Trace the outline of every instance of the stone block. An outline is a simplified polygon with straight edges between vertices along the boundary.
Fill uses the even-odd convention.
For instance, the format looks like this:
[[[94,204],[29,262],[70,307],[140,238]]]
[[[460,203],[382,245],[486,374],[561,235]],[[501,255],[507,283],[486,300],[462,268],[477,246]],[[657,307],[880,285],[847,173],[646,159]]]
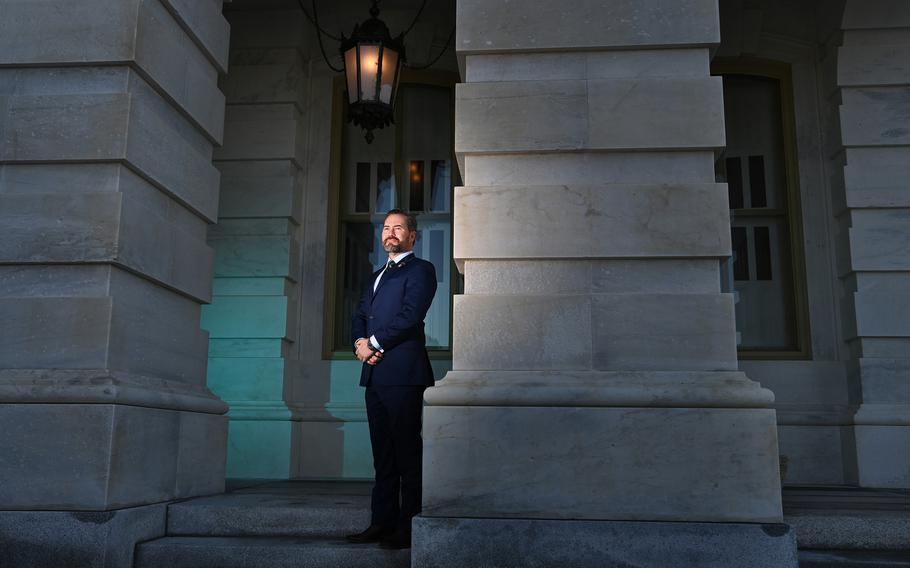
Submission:
[[[423,487],[423,516],[462,517],[647,520],[651,521],[780,522],[781,513],[775,419],[773,410],[753,409],[642,408],[597,408],[425,406],[424,413],[424,479],[434,480]]]
[[[679,184],[712,182],[715,178],[714,169],[714,152],[708,151],[668,152],[596,152],[545,154],[481,154],[464,156],[464,185],[474,187],[502,185],[510,186],[529,185],[563,185],[568,181],[580,185],[599,185],[615,183],[645,184],[650,183],[664,183],[670,180]]]
[[[209,342],[209,355],[210,359],[209,370],[211,372],[211,359],[220,358],[244,358],[248,357],[255,358],[261,357],[268,358],[288,356],[287,341],[275,338],[212,338]]]
[[[581,568],[727,568],[733,566],[748,566],[752,568],[797,568],[796,534],[785,524],[683,523],[523,519],[435,518],[420,516],[413,520],[412,566],[416,568],[472,566],[495,566],[499,568],[519,568],[527,566],[571,566]]]
[[[724,145],[722,83],[719,77],[696,78],[651,78],[473,83],[456,85],[456,113],[460,117],[456,124],[455,143],[456,152],[465,154],[526,151],[670,149],[713,149]],[[702,126],[697,129],[690,128],[693,120]]]
[[[36,264],[14,265],[0,265],[0,298],[60,297],[75,298],[104,296],[108,289],[110,267],[106,265],[85,264],[79,265],[44,265]]]
[[[854,426],[860,486],[872,488],[905,488],[910,486],[910,453],[897,450],[910,447],[910,425],[868,425],[858,423]]]
[[[782,483],[792,485],[846,485],[852,481],[845,476],[844,464],[845,460],[844,449],[849,446],[851,438],[845,431],[848,426],[832,426],[786,425],[778,424],[779,448],[782,461]]]
[[[190,299],[123,271],[115,270],[112,274],[111,287],[114,309],[108,355],[110,368],[136,374],[174,380],[196,385],[204,384],[208,335],[199,329],[200,307],[197,301]]]
[[[307,48],[314,39],[311,25],[299,9],[282,10],[274,9],[272,10],[227,12],[226,16],[231,26],[230,32],[231,54],[232,59],[236,51],[254,48],[287,48],[292,47],[307,53]],[[324,10],[320,19],[320,25],[330,29],[325,19],[332,17],[334,10]]]
[[[302,116],[293,104],[244,104],[242,105],[228,105],[225,115],[224,146],[215,150],[214,156],[216,160],[263,160],[286,159],[295,160],[298,165],[302,167],[305,161],[297,154],[302,151],[302,141],[298,137]]]
[[[183,27],[205,51],[206,55],[215,62],[220,73],[226,73],[228,69],[228,58],[230,27],[222,14],[222,1],[174,0],[160,0],[181,23]]]
[[[111,327],[112,299],[104,297],[43,297],[20,298],[0,298],[0,321],[6,322],[0,328],[0,360],[5,368],[19,369],[28,368],[59,368],[70,369],[107,367],[108,350],[107,346]]]
[[[287,217],[299,223],[302,211],[303,189],[301,185],[301,173],[298,167],[291,162],[285,161],[240,161],[236,162],[219,162],[217,166],[221,172],[221,191],[219,213],[219,218]]]
[[[838,85],[843,87],[854,86],[872,86],[905,85],[910,83],[910,45],[875,45],[873,46],[853,46],[841,47],[838,52]]]
[[[849,341],[851,349],[851,356],[857,357],[904,358],[910,351],[910,338],[890,338],[860,337]]]
[[[846,199],[846,206],[851,208],[868,207],[910,207],[910,147],[880,147],[876,148],[846,148],[846,164],[844,171]]]
[[[463,296],[455,296],[453,327],[453,366],[459,369],[589,369],[591,365],[591,299],[585,296]]]
[[[374,473],[368,427],[364,413],[363,420],[353,421],[347,418],[343,421],[325,419],[321,421],[305,421],[301,423],[300,445],[303,450],[300,454],[299,472],[297,475],[307,478],[373,479]]]
[[[130,73],[130,91],[132,95],[128,144],[125,159],[157,185],[177,198],[211,223],[217,218],[217,201],[219,182],[219,173],[212,163],[212,142],[137,75]]]
[[[464,293],[468,295],[481,294],[505,294],[510,295],[549,294],[626,293],[719,293],[718,261],[714,260],[638,259],[591,260],[573,259],[551,259],[544,263],[533,260],[469,260],[464,263],[465,284]]]
[[[106,511],[93,512],[85,511],[0,511],[0,559],[10,568],[21,568],[51,566],[89,568],[117,568],[133,566],[134,550],[138,543],[163,536],[165,532],[167,505],[161,504]]]
[[[267,50],[260,60],[246,64],[233,63],[229,74],[223,77],[220,84],[229,101],[234,104],[290,103],[295,105],[302,113],[305,108],[305,100],[307,81],[306,66],[299,51],[289,50]],[[276,51],[287,52],[288,57],[272,58]]]
[[[225,490],[226,455],[228,428],[228,418],[223,415],[185,412],[180,412],[179,417],[179,443],[177,459],[175,498],[179,499],[196,496],[221,493]]]
[[[554,258],[575,257],[598,258],[661,257],[722,257],[730,254],[729,214],[725,186],[721,184],[663,185],[614,184],[601,186],[462,187],[456,189],[454,213],[454,258],[459,259],[502,258]],[[572,226],[573,244],[570,248],[552,236],[563,232]],[[509,209],[509,216],[499,213]]]
[[[910,403],[910,352],[905,352],[906,358],[880,358],[864,357],[857,360],[862,383],[862,399],[864,403],[876,403],[889,404]]]
[[[906,229],[910,221],[910,208],[905,209],[883,209],[853,210],[850,214],[852,225],[849,231],[850,257],[850,268],[855,271],[901,271],[910,270],[910,232]]]
[[[844,10],[842,22],[842,28],[846,30],[857,29],[901,28],[910,26],[910,14],[905,3],[900,0],[847,0]]]
[[[718,7],[716,0],[683,0],[670,4],[656,0],[618,0],[607,4],[593,0],[579,0],[570,11],[558,0],[539,0],[524,10],[533,11],[534,17],[516,18],[513,5],[506,0],[462,0],[456,6],[456,48],[459,54],[518,51],[591,50],[614,47],[625,48],[643,46],[704,46],[720,42]]]
[[[896,290],[883,288],[873,288],[853,293],[853,302],[857,327],[856,332],[859,336],[895,337],[910,337],[910,308],[906,299],[910,296],[910,289]]]
[[[209,357],[207,385],[221,398],[228,401],[282,401],[286,375],[288,368],[285,359],[278,357],[264,358],[266,357],[235,358]]]
[[[285,277],[296,280],[299,263],[299,245],[292,237],[278,236],[244,236],[242,237],[210,237],[209,242],[215,251],[215,277]]]
[[[251,479],[288,479],[291,474],[291,439],[292,422],[288,420],[232,420],[229,427],[227,465],[227,476],[232,478]]]
[[[187,113],[213,142],[220,143],[222,138],[225,99],[218,87],[218,70],[193,38],[175,17],[179,13],[174,7],[179,4],[184,7],[184,14],[188,13],[186,0],[153,0],[140,3],[136,31],[134,56],[137,64]],[[205,14],[216,23],[227,24],[220,13]],[[201,8],[206,2],[193,2]]]
[[[75,63],[124,61],[131,59],[139,0],[130,0],[113,4],[104,0],[88,0],[78,3],[61,6],[44,2],[17,1],[4,3],[4,15],[0,22],[0,64],[19,64]]]
[[[910,86],[888,87],[845,88],[841,90],[842,102],[840,109],[842,141],[845,147],[858,146],[894,146],[907,145],[910,140],[910,115],[905,110],[910,104]]]
[[[125,152],[131,97],[124,93],[107,93],[103,94],[60,94],[0,96],[0,161],[65,160],[76,161],[109,159],[122,156]]]
[[[737,370],[737,359],[734,328],[734,306],[731,294],[599,294],[592,297],[593,353],[593,368],[599,370]]]
[[[214,296],[212,304],[204,309],[201,326],[214,338],[283,338],[287,333],[287,298],[282,296]]]
[[[115,193],[85,194],[6,194],[0,195],[0,223],[4,228],[5,238],[0,241],[0,260],[7,262],[31,263],[38,262],[88,262],[111,261],[116,258],[122,196]]]
[[[677,76],[704,77],[709,75],[709,56],[707,48],[665,50],[579,51],[560,53],[513,53],[478,55],[469,55],[465,57],[466,83],[487,82],[625,78],[646,76],[659,77]]]

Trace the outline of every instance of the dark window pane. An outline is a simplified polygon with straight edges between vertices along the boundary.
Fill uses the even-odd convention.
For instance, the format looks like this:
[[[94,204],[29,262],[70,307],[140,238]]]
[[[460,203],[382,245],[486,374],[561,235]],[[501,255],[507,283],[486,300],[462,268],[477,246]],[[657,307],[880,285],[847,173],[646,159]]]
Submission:
[[[350,344],[351,320],[362,292],[369,281],[374,269],[373,263],[377,256],[373,254],[377,246],[376,229],[371,223],[342,223],[342,234],[345,241],[343,265],[345,270],[336,311],[337,322],[335,344],[339,346],[346,346]]]
[[[371,163],[358,162],[356,167],[355,196],[355,212],[370,212],[370,187]]]
[[[430,210],[435,211],[446,211],[447,207],[447,196],[450,190],[451,180],[448,160],[433,160],[431,163],[431,185]]]
[[[728,185],[730,209],[739,209],[744,208],[741,158],[738,157],[726,158],[727,181]]]
[[[377,193],[376,212],[381,213],[386,212],[394,207],[394,184],[392,178],[392,164],[389,162],[381,162],[377,164]]]
[[[438,282],[443,282],[445,274],[444,271],[445,266],[444,251],[444,244],[445,232],[441,230],[431,230],[429,233],[429,259],[433,264],[435,268]]]
[[[751,206],[755,208],[767,207],[767,201],[765,171],[764,157],[760,155],[749,157],[749,172],[750,184]]]
[[[756,280],[772,280],[771,254],[769,228],[765,226],[754,227],[755,250]]]
[[[734,280],[749,280],[748,245],[746,227],[732,227],[732,249],[734,257],[733,269],[734,275]]]
[[[409,170],[410,182],[409,205],[410,211],[415,212],[424,210],[424,161],[411,161]]]

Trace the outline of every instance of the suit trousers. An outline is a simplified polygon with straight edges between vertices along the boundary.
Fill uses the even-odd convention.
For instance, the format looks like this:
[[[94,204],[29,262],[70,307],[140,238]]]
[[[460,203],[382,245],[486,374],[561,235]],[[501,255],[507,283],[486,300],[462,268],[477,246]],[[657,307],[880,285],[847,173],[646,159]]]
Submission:
[[[375,473],[375,483],[372,493],[372,515],[371,524],[409,532],[412,518],[420,513],[422,488],[422,446],[421,429],[424,386],[377,386],[366,386],[365,396]]]

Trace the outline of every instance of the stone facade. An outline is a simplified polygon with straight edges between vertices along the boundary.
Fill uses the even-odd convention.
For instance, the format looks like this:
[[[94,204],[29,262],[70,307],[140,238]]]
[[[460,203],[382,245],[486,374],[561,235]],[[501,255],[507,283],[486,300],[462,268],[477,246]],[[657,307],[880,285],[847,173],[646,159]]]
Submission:
[[[464,276],[464,293],[454,298],[452,359],[432,362],[443,382],[427,393],[425,503],[415,534],[414,565],[437,566],[442,556],[471,564],[486,548],[461,545],[492,533],[509,536],[512,557],[539,553],[532,535],[570,533],[579,550],[608,536],[699,545],[702,565],[730,563],[714,542],[735,542],[744,556],[760,544],[767,566],[792,564],[793,537],[780,523],[780,484],[908,488],[910,333],[904,311],[910,296],[907,123],[910,8],[900,1],[668,0],[534,1],[519,8],[500,0],[460,0],[423,15],[407,39],[413,63],[428,62],[457,23],[456,47],[433,70],[460,70],[454,125],[462,186],[455,190],[454,257]],[[337,77],[324,66],[310,25],[293,1],[143,0],[71,3],[0,0],[0,403],[0,556],[22,566],[38,563],[130,566],[133,543],[163,534],[165,502],[221,491],[228,477],[363,479],[372,474],[357,363],[325,344],[336,252],[338,149],[342,137]],[[808,347],[800,357],[737,357],[734,296],[721,289],[719,262],[731,253],[728,189],[715,181],[715,160],[725,144],[723,84],[711,65],[745,60],[778,62],[790,71],[799,238]],[[336,34],[364,17],[366,9],[354,0],[320,7],[322,24]],[[598,551],[615,562],[663,562],[644,545],[624,556],[609,546]],[[392,30],[405,29],[420,4],[382,8]]]

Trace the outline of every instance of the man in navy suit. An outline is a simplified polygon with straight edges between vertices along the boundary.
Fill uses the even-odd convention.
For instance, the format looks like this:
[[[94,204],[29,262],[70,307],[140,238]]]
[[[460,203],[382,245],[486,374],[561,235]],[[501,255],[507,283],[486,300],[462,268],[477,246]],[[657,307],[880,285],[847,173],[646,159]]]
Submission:
[[[409,548],[411,539],[411,520],[421,510],[422,466],[422,443],[421,432],[423,391],[435,382],[426,347],[424,319],[434,297],[437,285],[434,265],[413,255],[413,248],[417,235],[417,225],[415,216],[393,208],[385,217],[381,238],[382,246],[388,254],[388,262],[372,275],[365,288],[353,318],[352,337],[355,355],[363,363],[360,385],[366,387],[365,395],[375,473],[371,505],[372,513],[371,524],[365,531],[347,537],[350,542],[379,542],[382,548]]]

